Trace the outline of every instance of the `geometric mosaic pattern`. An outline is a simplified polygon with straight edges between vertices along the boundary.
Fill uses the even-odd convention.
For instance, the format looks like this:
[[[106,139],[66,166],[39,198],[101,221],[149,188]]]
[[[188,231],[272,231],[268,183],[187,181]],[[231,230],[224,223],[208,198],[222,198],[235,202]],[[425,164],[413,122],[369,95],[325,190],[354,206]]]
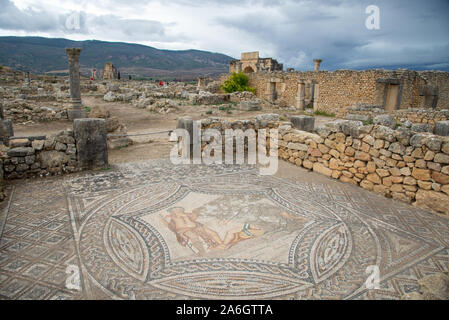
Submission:
[[[403,294],[417,289],[417,280],[428,274],[447,271],[449,260],[449,220],[423,210],[382,197],[353,186],[336,182],[322,183],[296,182],[269,176],[260,176],[257,169],[246,166],[173,166],[166,159],[151,162],[121,165],[111,170],[31,181],[25,186],[17,184],[10,192],[10,201],[5,204],[0,225],[4,225],[0,240],[0,298],[9,299],[295,299],[399,299]],[[365,284],[368,266],[378,266],[380,271],[380,290],[367,289]],[[67,289],[66,283],[71,276],[70,267],[79,270],[80,289]]]

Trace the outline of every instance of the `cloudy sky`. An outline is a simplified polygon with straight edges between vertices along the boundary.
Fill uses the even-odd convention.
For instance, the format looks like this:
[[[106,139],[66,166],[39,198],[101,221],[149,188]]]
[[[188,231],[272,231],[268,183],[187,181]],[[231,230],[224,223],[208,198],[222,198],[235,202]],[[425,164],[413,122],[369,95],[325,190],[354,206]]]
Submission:
[[[116,0],[0,0],[0,36],[30,36],[61,37],[76,40],[90,39],[139,43],[163,49],[197,49],[223,53],[235,57],[246,51],[260,51],[261,56],[275,58],[287,67],[293,67],[299,70],[313,69],[313,58],[323,58],[322,68],[330,70],[339,69],[350,69],[411,67],[418,69],[436,69],[449,71],[449,0],[232,0],[142,0],[138,1]],[[366,8],[371,5],[379,7],[379,29],[367,29],[366,24],[367,18],[372,24],[376,21],[370,18],[374,11],[366,12]]]

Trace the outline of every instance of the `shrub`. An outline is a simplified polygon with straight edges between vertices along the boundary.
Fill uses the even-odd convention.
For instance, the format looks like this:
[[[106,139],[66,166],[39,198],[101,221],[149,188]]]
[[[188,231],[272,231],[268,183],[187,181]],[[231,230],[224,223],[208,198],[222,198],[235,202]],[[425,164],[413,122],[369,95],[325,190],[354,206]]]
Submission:
[[[91,107],[86,106],[85,108],[86,112],[90,113],[91,111]]]
[[[227,79],[221,87],[221,89],[225,91],[226,93],[241,92],[246,91],[250,92],[255,93],[255,88],[249,87],[248,82],[249,84],[249,77],[241,71],[238,73],[233,72],[231,76]]]
[[[205,113],[208,115],[214,114],[213,113],[213,111],[211,110],[209,110]]]
[[[334,117],[337,116],[333,113],[328,113],[324,111],[322,111],[318,110],[313,113],[318,116],[330,117]]]

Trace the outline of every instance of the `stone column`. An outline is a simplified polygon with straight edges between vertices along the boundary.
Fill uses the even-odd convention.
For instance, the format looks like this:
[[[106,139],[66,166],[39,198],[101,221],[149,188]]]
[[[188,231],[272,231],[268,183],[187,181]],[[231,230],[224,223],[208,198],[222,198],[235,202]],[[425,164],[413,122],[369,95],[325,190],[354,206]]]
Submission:
[[[30,78],[30,73],[28,72],[24,72],[24,85],[22,86],[26,87],[30,87],[31,83]]]
[[[296,100],[296,107],[301,110],[304,110],[305,106],[305,82],[302,80],[301,79],[298,83],[298,90]]]
[[[313,60],[315,64],[314,71],[319,71],[321,62],[322,62],[322,59],[315,59]]]
[[[319,100],[319,84],[315,83],[314,86],[313,103],[313,108],[314,112],[319,110],[318,104]]]
[[[72,120],[80,118],[86,118],[86,112],[82,108],[80,85],[79,57],[82,49],[80,48],[66,48],[66,53],[68,58],[70,77],[69,75],[70,87],[70,92],[72,108],[68,110],[68,116],[69,120]]]

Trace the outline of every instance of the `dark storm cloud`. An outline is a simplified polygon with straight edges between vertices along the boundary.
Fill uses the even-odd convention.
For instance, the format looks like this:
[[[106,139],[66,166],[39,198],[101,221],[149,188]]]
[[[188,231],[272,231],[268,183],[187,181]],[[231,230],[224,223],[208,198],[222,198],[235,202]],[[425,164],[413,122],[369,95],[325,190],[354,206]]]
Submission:
[[[435,65],[448,69],[449,55],[448,47],[449,43],[449,2],[432,0],[425,1],[289,1],[274,12],[264,11],[238,14],[232,17],[219,17],[216,21],[224,26],[255,36],[276,48],[275,54],[285,63],[292,62],[294,67],[311,68],[313,58],[323,58],[323,67],[328,69],[345,68],[390,67],[402,65],[415,66],[422,68],[431,67]],[[365,26],[365,20],[368,16],[364,9],[371,4],[376,4],[380,9],[380,30],[368,30]],[[298,55],[303,58],[295,60]]]
[[[272,56],[285,63],[285,67],[293,67],[304,70],[313,68],[313,58],[323,58],[322,67],[329,70],[346,68],[359,69],[378,67],[394,68],[401,67],[438,69],[449,70],[449,1],[445,0],[304,0],[169,0],[149,0],[133,1],[131,5],[128,0],[106,0],[95,2],[94,6],[96,10],[89,13],[66,10],[62,13],[39,7],[39,2],[32,8],[20,9],[10,0],[0,0],[0,30],[20,31],[27,34],[42,32],[54,36],[76,36],[92,39],[134,42],[154,42],[174,48],[178,45],[193,47],[197,44],[210,51],[219,51],[236,56],[243,50],[259,50],[263,54]],[[370,5],[377,5],[380,9],[380,30],[368,30],[365,26],[366,15],[365,8]],[[162,11],[159,15],[151,15],[155,20],[145,19],[144,13],[152,10],[153,6]],[[73,15],[78,14],[79,26],[73,29]],[[128,18],[125,12],[133,12],[133,19]],[[108,12],[108,14],[93,15],[92,13]],[[204,16],[193,16],[200,11]],[[66,1],[60,1],[63,8]]]

